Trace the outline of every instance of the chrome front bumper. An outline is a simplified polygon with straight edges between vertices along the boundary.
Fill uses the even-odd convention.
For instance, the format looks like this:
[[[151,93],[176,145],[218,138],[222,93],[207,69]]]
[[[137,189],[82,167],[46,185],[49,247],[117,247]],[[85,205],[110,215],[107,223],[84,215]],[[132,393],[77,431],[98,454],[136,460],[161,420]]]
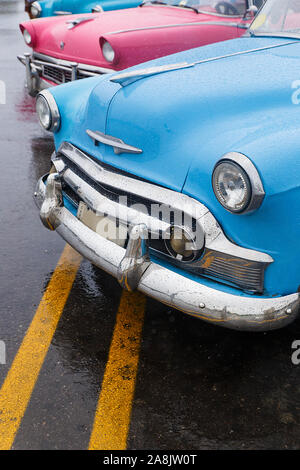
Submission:
[[[147,295],[169,306],[206,321],[236,330],[263,331],[280,328],[290,323],[297,317],[300,307],[300,293],[276,298],[263,298],[229,294],[194,281],[182,275],[164,267],[150,260],[146,243],[144,237],[144,233],[147,228],[144,224],[134,225],[126,250],[112,242],[102,237],[87,227],[63,206],[60,181],[58,173],[54,173],[49,176],[45,186],[46,177],[41,178],[38,182],[35,194],[35,201],[40,210],[41,220],[48,229],[56,230],[64,240],[91,262],[108,273],[117,278],[122,286],[130,290],[137,289]]]
[[[44,89],[51,87],[54,83],[58,85],[64,83],[52,77],[43,77],[44,73],[45,67],[50,67],[58,72],[69,74],[69,81],[73,81],[79,78],[86,78],[90,77],[114,72],[114,70],[106,68],[77,63],[51,57],[43,54],[35,53],[33,55],[30,53],[26,53],[22,56],[17,56],[18,60],[26,67],[26,84],[28,92],[31,96],[36,96],[36,94]]]

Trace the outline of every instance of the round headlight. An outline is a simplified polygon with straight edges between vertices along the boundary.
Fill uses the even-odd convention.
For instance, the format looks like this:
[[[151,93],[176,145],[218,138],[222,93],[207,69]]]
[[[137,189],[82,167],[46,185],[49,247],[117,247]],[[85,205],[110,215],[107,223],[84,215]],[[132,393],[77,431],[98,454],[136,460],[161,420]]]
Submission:
[[[109,42],[105,41],[102,46],[102,53],[106,61],[111,62],[113,62],[115,58],[115,53],[112,47]]]
[[[249,178],[246,172],[237,163],[230,161],[221,161],[216,166],[213,173],[213,186],[214,192],[219,202],[228,210],[236,213],[244,211],[249,204],[251,197],[251,186]]]
[[[252,161],[244,154],[237,152],[229,152],[223,156],[215,166],[212,177],[212,183],[214,192],[219,202],[229,211],[233,213],[240,213],[251,212],[258,209],[261,205],[264,199],[265,195],[263,184],[257,169]]]
[[[40,94],[37,98],[36,105],[36,109],[39,119],[41,125],[47,130],[49,130],[51,126],[51,113],[50,108],[46,99],[41,95]]]
[[[172,226],[168,232],[167,236],[165,240],[165,245],[168,252],[172,256],[180,261],[192,261],[199,255],[201,251],[199,248],[202,248],[204,243],[205,242],[201,243],[201,247],[197,246],[195,238],[190,234],[186,228],[178,226]]]
[[[48,90],[44,90],[38,94],[36,101],[36,109],[41,126],[45,129],[49,131],[55,132],[59,129],[60,125],[60,114],[57,105],[53,96]]]
[[[32,38],[29,32],[25,29],[24,29],[23,33],[23,37],[26,44],[29,45],[31,44],[32,40]]]
[[[30,8],[30,13],[32,18],[38,18],[40,16],[41,12],[41,7],[39,3],[40,2],[33,2]]]

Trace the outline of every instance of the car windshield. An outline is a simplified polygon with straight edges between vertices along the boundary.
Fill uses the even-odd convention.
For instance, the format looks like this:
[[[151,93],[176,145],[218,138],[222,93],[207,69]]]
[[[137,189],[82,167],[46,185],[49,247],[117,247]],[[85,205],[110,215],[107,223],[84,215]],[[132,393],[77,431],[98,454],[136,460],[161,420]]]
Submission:
[[[255,4],[255,1],[260,3],[264,0],[229,0],[225,1],[207,0],[146,0],[144,3],[167,5],[185,8],[189,8],[194,10],[200,13],[207,13],[216,15],[229,16],[243,16],[246,12],[249,4]]]
[[[254,20],[250,27],[249,31],[251,35],[260,36],[269,36],[292,37],[300,38],[300,0],[268,0],[268,1]]]

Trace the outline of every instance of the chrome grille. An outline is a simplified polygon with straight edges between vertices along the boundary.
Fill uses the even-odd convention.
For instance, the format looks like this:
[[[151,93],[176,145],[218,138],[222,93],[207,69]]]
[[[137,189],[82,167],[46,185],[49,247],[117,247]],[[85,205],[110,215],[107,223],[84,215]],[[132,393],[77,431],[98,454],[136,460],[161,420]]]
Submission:
[[[266,264],[229,256],[219,252],[214,252],[207,250],[203,256],[199,268],[203,274],[209,277],[217,278],[250,292],[262,293],[264,282],[264,275]]]
[[[258,294],[263,293],[264,279],[264,274],[267,264],[263,263],[254,262],[215,251],[205,249],[200,259],[191,263],[182,263],[171,257],[163,241],[149,239],[150,250],[158,256],[166,259],[171,263],[192,273],[210,278],[229,285],[240,288],[246,292],[256,293]],[[65,155],[61,155],[62,159],[68,168],[72,169],[81,178],[92,186],[103,195],[114,201],[118,201],[120,196],[126,196],[128,207],[138,204],[142,204],[149,210],[153,201],[147,198],[142,198],[134,194],[127,192],[120,192],[115,188],[109,187],[103,184],[97,184],[68,159]],[[81,199],[79,195],[63,180],[63,190],[65,194],[77,208]],[[195,221],[193,221],[193,231],[195,228]],[[114,169],[115,173],[118,170]]]
[[[186,196],[139,179],[133,175],[125,174],[116,168],[112,169],[106,164],[100,163],[70,144],[64,143],[53,162],[62,178],[64,193],[77,207],[84,193],[80,188],[80,181],[85,182],[86,189],[91,188],[109,200],[119,203],[119,196],[127,196],[127,207],[138,204],[143,204],[147,209],[163,200],[165,204],[170,204],[170,208],[181,211],[181,204],[176,202],[176,198],[186,198]],[[203,251],[196,260],[188,261],[181,261],[170,255],[162,238],[149,240],[150,248],[153,254],[164,259],[169,263],[191,273],[196,276],[202,276],[240,289],[248,293],[262,294],[264,290],[264,282],[265,270],[273,259],[264,253],[252,251],[233,244],[227,240],[217,223],[218,237],[213,230],[213,240],[222,238],[224,251],[220,251],[220,242],[216,248],[212,248],[209,238],[211,231],[205,232],[205,246]],[[204,206],[205,214],[201,211],[197,219],[193,219],[193,223],[201,224],[205,216],[214,217]],[[77,178],[78,183],[71,182],[71,187],[64,175],[67,170],[71,171]],[[125,184],[120,185],[120,178]],[[167,222],[172,224],[172,219]],[[89,208],[93,210],[93,205]],[[141,222],[143,217],[141,212]]]
[[[39,77],[49,80],[56,84],[60,84],[76,80],[111,73],[116,71],[110,68],[100,67],[99,66],[73,62],[38,53],[34,53],[33,55],[27,54],[23,56],[17,56],[19,61],[28,68],[28,72],[38,72]]]
[[[59,155],[64,162],[67,168],[69,168],[75,172],[81,179],[85,181],[91,186],[95,188],[100,194],[105,195],[109,199],[113,201],[119,201],[121,197],[125,196],[128,207],[133,206],[137,204],[143,204],[150,212],[151,204],[155,204],[155,202],[149,198],[139,196],[128,191],[121,191],[114,187],[107,185],[103,183],[97,183],[90,177],[85,173],[64,154]],[[64,185],[64,190],[72,199],[78,205],[81,199],[72,189],[62,178]],[[122,175],[124,172],[115,168],[113,170],[114,173]],[[132,179],[136,179],[141,181],[141,179],[131,174],[125,174]],[[99,162],[97,162],[100,168],[110,167],[109,166]]]
[[[61,84],[66,83],[72,81],[72,68],[67,66],[59,66],[55,64],[47,63],[48,64],[43,63],[42,70],[42,77],[51,81],[57,84]],[[81,70],[78,68],[76,72],[76,80],[85,78],[96,75],[96,73],[88,72],[90,71]],[[101,75],[101,73],[98,74]]]
[[[72,81],[71,80],[71,71],[67,71],[65,70],[59,69],[51,65],[44,65],[43,70],[43,77],[55,83],[60,84],[68,82]]]

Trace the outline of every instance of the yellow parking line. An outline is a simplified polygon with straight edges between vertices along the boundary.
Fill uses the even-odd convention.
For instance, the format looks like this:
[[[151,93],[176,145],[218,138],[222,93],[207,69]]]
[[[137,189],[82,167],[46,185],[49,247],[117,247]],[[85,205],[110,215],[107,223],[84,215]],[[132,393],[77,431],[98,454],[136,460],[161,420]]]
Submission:
[[[89,450],[122,450],[126,449],[128,433],[138,365],[142,330],[143,326],[145,306],[146,299],[142,294],[138,293],[131,294],[125,291],[123,291],[118,311],[112,340],[98,404],[89,446]]]
[[[24,414],[49,347],[74,281],[81,261],[81,256],[70,247],[66,245],[48,286],[20,347],[0,391],[0,450],[10,450]]]

